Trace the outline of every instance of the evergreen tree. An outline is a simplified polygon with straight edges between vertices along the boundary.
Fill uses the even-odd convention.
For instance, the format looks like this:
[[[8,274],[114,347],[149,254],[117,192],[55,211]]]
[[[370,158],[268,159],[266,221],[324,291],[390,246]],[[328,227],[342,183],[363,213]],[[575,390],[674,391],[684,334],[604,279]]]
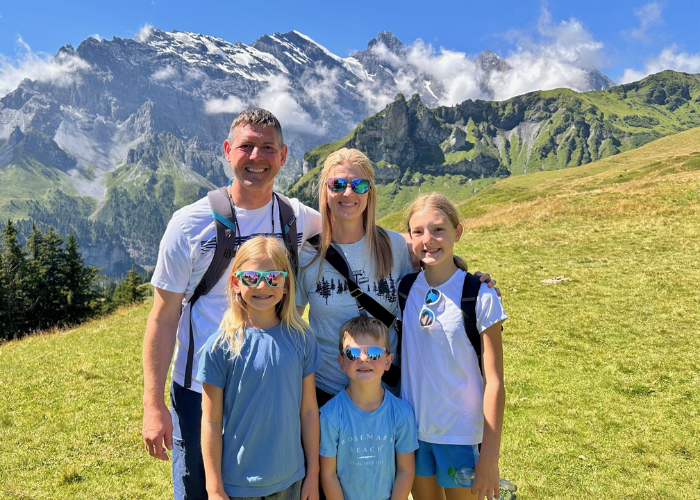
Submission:
[[[2,236],[0,258],[0,339],[11,338],[26,329],[27,323],[26,309],[27,309],[26,293],[27,269],[26,255],[18,241],[16,228],[9,219],[2,231]]]
[[[65,294],[68,287],[65,272],[65,252],[63,248],[63,240],[51,227],[46,235],[34,226],[28,240],[27,246],[29,253],[29,284],[28,289],[30,300],[29,306],[30,324],[31,329],[43,329],[57,325],[67,324],[67,306]]]
[[[63,294],[67,305],[66,321],[71,324],[81,322],[93,316],[98,307],[97,300],[100,295],[95,282],[100,269],[85,264],[81,254],[80,254],[75,236],[71,233],[67,240],[65,253],[64,270],[66,287]]]
[[[133,267],[127,274],[127,276],[117,285],[112,299],[114,306],[118,307],[120,306],[143,302],[146,293],[141,286],[142,282],[140,276]]]

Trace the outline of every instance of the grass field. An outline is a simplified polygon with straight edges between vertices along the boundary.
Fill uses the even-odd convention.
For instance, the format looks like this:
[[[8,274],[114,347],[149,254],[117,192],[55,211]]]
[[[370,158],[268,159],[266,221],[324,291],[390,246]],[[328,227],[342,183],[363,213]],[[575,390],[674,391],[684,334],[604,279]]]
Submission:
[[[466,233],[458,249],[473,269],[489,271],[498,279],[509,318],[504,334],[507,400],[500,472],[519,486],[519,499],[700,499],[700,191],[700,129],[694,129],[596,163],[571,169],[508,178],[486,188],[461,207],[468,218]],[[141,446],[141,340],[149,304],[71,330],[0,344],[0,499],[171,498],[169,465],[149,458]],[[385,225],[400,226],[400,215],[383,218]]]

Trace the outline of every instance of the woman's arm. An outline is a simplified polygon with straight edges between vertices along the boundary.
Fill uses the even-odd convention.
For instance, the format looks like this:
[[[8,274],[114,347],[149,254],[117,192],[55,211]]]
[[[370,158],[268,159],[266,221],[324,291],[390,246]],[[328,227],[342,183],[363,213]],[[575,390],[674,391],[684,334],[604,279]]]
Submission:
[[[321,483],[327,500],[343,500],[343,495],[341,486],[337,474],[337,456],[329,457],[320,456],[321,478]]]
[[[505,393],[503,377],[503,354],[501,330],[501,321],[484,330],[482,334],[482,358],[484,381],[484,399],[483,403],[484,415],[484,431],[480,457],[476,465],[475,478],[472,488],[472,493],[478,493],[480,499],[487,495],[490,500],[499,490],[499,470],[498,466],[505,401]]]
[[[225,493],[222,478],[221,468],[223,443],[222,436],[223,389],[207,383],[203,383],[202,402],[201,444],[206,480],[206,488],[210,500],[228,500],[229,496]]]
[[[409,453],[396,453],[396,474],[394,483],[392,489],[391,500],[405,500],[407,499],[411,489],[415,473],[415,455],[413,451]]]
[[[318,500],[319,496],[318,489],[320,465],[319,464],[319,445],[320,435],[319,412],[316,397],[315,380],[314,373],[302,379],[302,397],[300,413],[302,446],[303,446],[306,464],[306,475],[302,487],[301,496],[301,500]]]

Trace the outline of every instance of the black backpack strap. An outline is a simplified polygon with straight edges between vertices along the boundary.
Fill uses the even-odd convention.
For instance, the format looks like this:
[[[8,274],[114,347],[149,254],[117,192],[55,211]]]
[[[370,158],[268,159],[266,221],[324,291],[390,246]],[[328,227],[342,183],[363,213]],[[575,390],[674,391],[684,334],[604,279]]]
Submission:
[[[467,272],[464,282],[462,291],[461,306],[466,334],[476,353],[478,362],[479,368],[483,376],[481,336],[477,329],[476,310],[476,304],[481,284],[480,279],[472,274]]]
[[[395,357],[400,364],[401,328],[401,321],[370,296],[364,292],[350,276],[350,269],[344,257],[331,245],[327,250],[325,258],[347,281],[350,294],[362,308],[384,324],[390,329],[393,327],[397,335],[397,351]],[[389,370],[384,372],[382,377],[382,381],[389,386],[396,387],[400,381],[400,369],[398,364],[392,364]]]
[[[404,311],[409,293],[415,281],[420,273],[416,272],[417,273],[412,273],[405,276],[399,281],[398,296],[399,307],[401,314],[402,319],[403,317]]]
[[[280,220],[280,224],[282,228],[283,237],[292,268],[296,276],[298,273],[298,242],[297,219],[290,202],[287,197],[279,193],[274,193],[278,202]]]
[[[212,215],[215,221],[216,235],[216,243],[215,252],[210,264],[188,303],[190,307],[189,328],[189,344],[185,374],[184,386],[188,390],[191,386],[194,352],[194,337],[192,323],[192,308],[200,297],[207,294],[221,278],[228,267],[236,252],[235,240],[237,223],[233,204],[228,195],[226,186],[221,188],[208,192],[208,198],[212,211]]]

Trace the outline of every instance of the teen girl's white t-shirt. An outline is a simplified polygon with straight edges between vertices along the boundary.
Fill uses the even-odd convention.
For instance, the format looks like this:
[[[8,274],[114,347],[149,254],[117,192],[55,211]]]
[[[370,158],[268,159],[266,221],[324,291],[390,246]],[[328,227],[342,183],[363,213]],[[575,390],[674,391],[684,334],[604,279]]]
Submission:
[[[436,288],[443,294],[438,302],[428,307],[437,315],[434,324],[426,328],[420,327],[419,318],[429,286],[422,271],[419,275],[409,293],[402,319],[403,329],[401,366],[401,397],[413,407],[418,428],[418,440],[439,444],[471,445],[481,443],[483,436],[483,381],[478,364],[477,356],[465,332],[462,312],[460,306],[465,271],[457,270],[446,282]],[[480,333],[494,324],[507,318],[500,299],[495,291],[482,283],[476,303],[477,328]]]
[[[190,308],[186,304],[212,261],[216,246],[216,229],[209,202],[206,197],[174,213],[161,240],[157,263],[151,282],[153,286],[171,292],[184,293],[182,314],[178,325],[176,347],[172,369],[172,380],[179,384],[184,385],[189,339],[189,328]],[[192,320],[195,353],[194,357],[191,390],[202,393],[201,383],[195,379],[201,348],[210,336],[218,330],[224,313],[228,306],[226,287],[233,261],[230,262],[229,268],[208,294],[199,298],[192,309]],[[250,210],[235,207],[239,228],[235,242],[239,245],[256,235],[273,236],[283,240],[278,204],[275,200],[274,211],[271,200],[266,206]],[[320,232],[320,213],[302,204],[296,199],[289,200],[297,219],[297,242],[300,248],[308,238]]]

